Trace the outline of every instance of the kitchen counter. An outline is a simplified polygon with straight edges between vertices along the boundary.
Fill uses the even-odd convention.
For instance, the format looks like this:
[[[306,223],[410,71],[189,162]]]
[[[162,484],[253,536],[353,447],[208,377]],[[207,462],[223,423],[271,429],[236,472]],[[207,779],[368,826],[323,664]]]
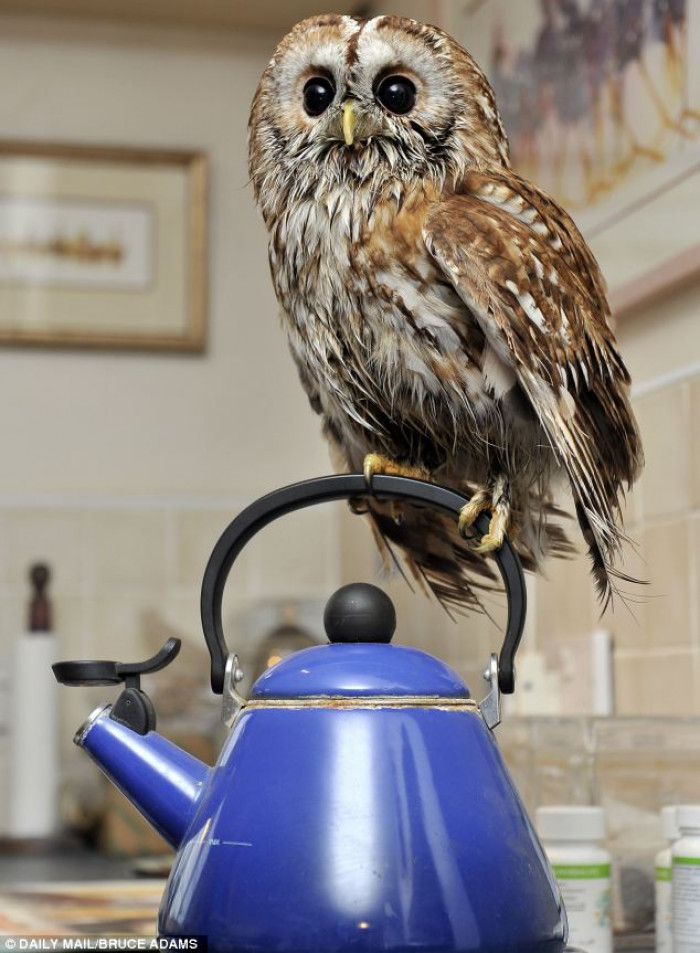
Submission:
[[[131,859],[119,859],[104,857],[98,853],[77,849],[60,849],[43,853],[0,853],[0,893],[11,890],[19,885],[26,886],[37,884],[78,882],[82,881],[96,883],[109,881],[144,882],[135,872],[135,861]],[[616,938],[615,953],[649,953],[654,950],[654,937],[648,934],[643,936]],[[0,936],[0,951],[3,946]]]

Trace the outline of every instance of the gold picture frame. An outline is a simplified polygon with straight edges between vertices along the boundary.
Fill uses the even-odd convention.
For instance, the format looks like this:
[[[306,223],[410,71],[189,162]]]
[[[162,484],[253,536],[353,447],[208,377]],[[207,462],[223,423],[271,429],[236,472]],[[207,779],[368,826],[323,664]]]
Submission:
[[[0,141],[0,346],[27,346],[201,352],[205,347],[207,316],[207,236],[208,158],[202,151],[132,148],[12,141]]]

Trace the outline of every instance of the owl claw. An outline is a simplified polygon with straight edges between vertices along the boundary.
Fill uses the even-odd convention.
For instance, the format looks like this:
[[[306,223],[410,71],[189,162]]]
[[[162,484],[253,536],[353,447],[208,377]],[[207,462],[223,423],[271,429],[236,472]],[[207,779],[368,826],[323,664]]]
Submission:
[[[483,536],[479,544],[474,547],[474,552],[481,554],[485,554],[499,550],[502,546],[505,538],[505,533],[492,533],[490,532]]]
[[[372,477],[377,474],[381,475],[400,476],[427,481],[431,478],[428,471],[421,467],[398,463],[383,455],[371,453],[364,456],[363,467],[363,474],[368,487],[371,487]]]
[[[459,517],[458,528],[460,535],[465,536],[467,531],[474,523],[480,514],[485,510],[490,508],[490,496],[484,489],[476,492],[468,503],[462,507]]]
[[[467,529],[472,526],[480,514],[485,511],[490,511],[491,517],[488,531],[474,548],[475,553],[485,554],[500,549],[504,542],[510,523],[510,505],[507,480],[503,477],[499,477],[492,492],[484,488],[478,490],[460,512],[458,527],[460,533],[463,537]]]

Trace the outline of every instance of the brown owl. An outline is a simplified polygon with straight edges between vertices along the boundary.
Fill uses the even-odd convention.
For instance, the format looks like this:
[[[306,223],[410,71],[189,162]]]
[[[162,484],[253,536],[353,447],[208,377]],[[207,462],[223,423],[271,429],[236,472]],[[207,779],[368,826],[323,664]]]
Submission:
[[[620,502],[643,464],[640,439],[628,398],[629,378],[608,323],[609,310],[598,265],[572,220],[551,198],[511,170],[507,138],[488,81],[469,54],[440,29],[390,15],[367,19],[330,15],[303,20],[280,43],[257,88],[250,118],[249,167],[256,197],[268,229],[271,272],[292,351],[304,387],[339,461],[353,471],[415,474],[472,495],[458,528],[442,517],[407,505],[400,515],[374,500],[368,511],[379,540],[399,549],[416,578],[425,580],[445,605],[478,605],[478,587],[489,585],[490,569],[477,552],[499,547],[507,531],[529,567],[536,567],[544,555],[568,551],[552,500],[558,479],[568,482],[601,597],[606,603],[622,574],[613,567],[622,541]],[[490,531],[476,548],[464,539],[466,529],[485,508],[491,512]]]

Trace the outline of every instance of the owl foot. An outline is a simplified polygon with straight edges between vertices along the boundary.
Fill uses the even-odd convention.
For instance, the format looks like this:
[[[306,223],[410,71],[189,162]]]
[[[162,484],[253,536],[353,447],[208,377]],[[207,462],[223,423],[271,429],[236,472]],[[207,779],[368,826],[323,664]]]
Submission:
[[[459,531],[462,536],[466,535],[466,530],[472,526],[480,514],[485,510],[490,508],[490,495],[485,489],[481,489],[474,494],[468,503],[463,506],[460,512],[458,526]]]
[[[473,525],[479,515],[487,509],[492,513],[487,534],[483,536],[478,545],[474,547],[474,551],[483,554],[500,549],[503,544],[510,522],[510,501],[508,491],[508,484],[505,477],[498,477],[492,492],[484,488],[478,490],[460,512],[458,527],[461,535],[465,535],[466,530]]]
[[[380,454],[371,453],[364,456],[363,467],[363,473],[368,486],[371,486],[372,476],[377,475],[399,476],[428,481],[431,477],[426,469],[398,463]]]

